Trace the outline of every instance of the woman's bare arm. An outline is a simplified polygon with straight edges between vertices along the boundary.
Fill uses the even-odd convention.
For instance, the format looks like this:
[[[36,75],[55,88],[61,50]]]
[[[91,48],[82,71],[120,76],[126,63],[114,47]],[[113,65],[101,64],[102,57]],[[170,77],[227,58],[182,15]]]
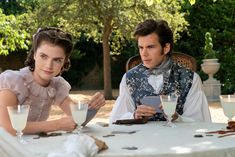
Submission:
[[[4,129],[10,133],[15,135],[16,131],[12,128],[9,116],[7,109],[7,106],[16,106],[18,103],[17,97],[16,96],[12,91],[8,90],[1,90],[0,93],[0,126],[4,128]]]
[[[56,120],[49,121],[31,122],[28,121],[24,130],[22,131],[26,134],[31,134],[41,132],[47,132],[59,130],[70,131],[74,130],[74,129],[76,126],[71,116],[67,116]],[[13,135],[17,134],[16,133],[16,132],[13,128],[10,121],[9,115],[7,110],[7,106],[15,106],[19,103],[18,102],[16,95],[12,91],[8,90],[3,90],[1,91],[0,92],[0,107],[1,105],[0,112],[0,126]]]

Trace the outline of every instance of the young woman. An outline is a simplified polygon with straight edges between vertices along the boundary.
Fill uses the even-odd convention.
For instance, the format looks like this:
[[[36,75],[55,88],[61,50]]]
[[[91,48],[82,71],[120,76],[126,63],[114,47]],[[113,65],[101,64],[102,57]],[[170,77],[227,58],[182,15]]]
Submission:
[[[0,127],[2,127],[15,136],[15,130],[12,128],[7,109],[7,106],[13,106],[25,104],[30,104],[30,109],[27,124],[23,132],[27,134],[42,132],[56,131],[57,130],[71,131],[75,129],[76,125],[71,116],[69,105],[71,101],[69,94],[71,87],[68,82],[61,77],[62,72],[69,69],[70,65],[69,59],[73,48],[71,35],[57,28],[47,28],[41,29],[41,27],[33,37],[32,48],[28,55],[26,62],[25,61],[26,66],[18,71],[8,70],[0,74]],[[90,100],[87,120],[85,124],[94,117],[99,108],[105,104],[104,96],[98,92]],[[56,120],[46,121],[49,115],[51,105],[57,105],[65,112],[67,116]]]

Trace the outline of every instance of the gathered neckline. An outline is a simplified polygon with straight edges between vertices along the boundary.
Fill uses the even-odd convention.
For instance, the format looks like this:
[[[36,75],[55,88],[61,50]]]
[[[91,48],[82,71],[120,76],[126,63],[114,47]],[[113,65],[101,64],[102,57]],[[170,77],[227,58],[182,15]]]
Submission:
[[[47,99],[48,97],[48,96],[52,98],[55,97],[56,91],[54,83],[55,85],[55,78],[52,78],[48,86],[46,87],[42,86],[39,84],[34,80],[32,71],[29,70],[29,67],[25,67],[25,68],[20,69],[22,76],[23,77],[25,81],[24,84],[30,91],[34,96],[38,96],[44,99]]]

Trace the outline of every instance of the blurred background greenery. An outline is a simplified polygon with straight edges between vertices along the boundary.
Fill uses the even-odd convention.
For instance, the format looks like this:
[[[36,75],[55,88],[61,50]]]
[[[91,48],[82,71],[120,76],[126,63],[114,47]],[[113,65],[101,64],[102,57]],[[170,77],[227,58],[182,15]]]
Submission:
[[[64,73],[63,77],[71,84],[73,89],[104,89],[106,98],[112,98],[111,88],[118,88],[123,74],[125,73],[125,64],[128,58],[138,53],[136,42],[133,38],[132,33],[136,24],[148,18],[163,19],[167,21],[174,32],[175,44],[174,51],[186,53],[196,58],[198,65],[197,71],[203,80],[207,80],[207,75],[202,72],[200,65],[204,56],[203,49],[205,42],[205,33],[210,31],[213,42],[213,48],[216,52],[216,56],[219,60],[221,66],[219,72],[214,76],[222,83],[222,94],[235,93],[235,73],[233,68],[235,68],[235,2],[234,0],[143,0],[40,0],[0,0],[0,66],[2,70],[11,69],[18,69],[23,66],[26,55],[30,48],[30,42],[33,34],[39,27],[50,26],[59,27],[73,35],[75,47],[71,59],[72,66],[70,70]]]

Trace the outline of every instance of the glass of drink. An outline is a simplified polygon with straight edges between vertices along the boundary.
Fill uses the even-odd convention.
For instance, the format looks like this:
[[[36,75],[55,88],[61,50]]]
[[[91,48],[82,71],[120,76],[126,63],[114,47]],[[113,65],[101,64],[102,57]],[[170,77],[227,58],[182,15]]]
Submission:
[[[171,122],[171,117],[175,112],[176,107],[177,103],[177,101],[178,97],[176,93],[170,93],[166,95],[162,95],[160,96],[162,105],[163,107],[164,112],[166,116],[165,118],[167,119],[167,123],[166,126],[173,127],[177,126]]]
[[[73,119],[77,125],[76,129],[75,130],[76,134],[77,133],[81,132],[82,125],[86,120],[87,113],[89,101],[89,99],[80,99],[78,100],[74,100],[72,101],[74,102],[70,103],[70,106],[71,112]]]
[[[232,121],[232,119],[235,114],[235,95],[220,95],[220,99],[221,105],[223,109],[224,113],[228,118],[228,121]]]
[[[22,131],[26,126],[29,110],[30,106],[28,105],[19,105],[15,106],[7,106],[7,108],[9,115],[12,126],[16,131],[16,134],[18,138],[19,142],[23,143],[21,144],[25,144],[27,143],[22,137],[23,133]]]

